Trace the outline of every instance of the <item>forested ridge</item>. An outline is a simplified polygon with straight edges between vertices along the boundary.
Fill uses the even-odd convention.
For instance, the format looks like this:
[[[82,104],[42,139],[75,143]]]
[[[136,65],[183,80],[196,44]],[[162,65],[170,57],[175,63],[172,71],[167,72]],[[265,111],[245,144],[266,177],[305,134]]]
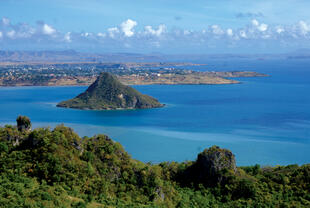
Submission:
[[[132,159],[119,143],[115,142],[105,135],[98,135],[80,138],[71,128],[60,125],[53,129],[47,128],[38,128],[31,131],[31,121],[26,117],[22,116],[17,119],[17,126],[7,125],[0,128],[0,207],[310,207],[310,165],[296,165],[269,167],[252,166],[242,167],[235,167],[235,157],[229,150],[220,148],[216,146],[210,147],[201,152],[195,161],[177,162],[165,162],[157,164],[145,163]]]

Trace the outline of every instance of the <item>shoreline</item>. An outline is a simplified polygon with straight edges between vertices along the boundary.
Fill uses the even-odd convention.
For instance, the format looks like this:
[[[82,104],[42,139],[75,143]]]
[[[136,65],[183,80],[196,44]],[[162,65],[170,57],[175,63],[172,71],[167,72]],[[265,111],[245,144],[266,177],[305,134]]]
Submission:
[[[230,78],[244,78],[265,77],[269,77],[269,75],[263,74],[256,74],[252,76],[233,76],[229,77],[215,76],[211,76],[205,75],[193,77],[183,76],[183,80],[176,80],[181,78],[177,77],[173,80],[170,80],[165,77],[161,80],[157,79],[151,80],[143,80],[144,77],[130,80],[128,78],[129,76],[118,77],[121,83],[129,86],[152,85],[223,85],[238,84],[242,84],[243,82]],[[82,86],[87,86],[91,85],[95,79],[91,78],[83,83],[78,83],[77,79],[69,82],[68,80],[62,81],[56,80],[56,82],[43,83],[39,84],[24,83],[22,82],[15,84],[3,84],[0,79],[0,88],[9,87],[62,87],[69,86],[67,87]]]

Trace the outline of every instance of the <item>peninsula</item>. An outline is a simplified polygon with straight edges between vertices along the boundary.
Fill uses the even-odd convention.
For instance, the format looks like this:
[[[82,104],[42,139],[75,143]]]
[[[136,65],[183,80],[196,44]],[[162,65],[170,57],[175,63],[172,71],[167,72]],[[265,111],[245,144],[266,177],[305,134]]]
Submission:
[[[58,103],[57,107],[73,108],[80,109],[104,110],[121,109],[137,109],[154,108],[163,107],[164,105],[160,103],[154,98],[147,95],[142,94],[133,88],[125,85],[118,81],[115,76],[106,72],[102,72],[98,77],[94,83],[90,85],[88,89],[83,93],[72,99]]]
[[[197,65],[190,63],[26,63],[20,64],[16,63],[12,63],[5,65],[0,63],[0,86],[82,86],[80,85],[88,86],[94,82],[99,74],[103,72],[108,72],[114,74],[120,82],[126,85],[154,85],[158,84],[165,85],[190,84],[233,84],[240,83],[239,81],[231,78],[244,77],[259,77],[268,76],[268,75],[251,71],[240,71],[236,70],[230,71],[209,71],[208,65]],[[207,67],[201,71],[189,70],[189,67],[201,67],[203,66]]]

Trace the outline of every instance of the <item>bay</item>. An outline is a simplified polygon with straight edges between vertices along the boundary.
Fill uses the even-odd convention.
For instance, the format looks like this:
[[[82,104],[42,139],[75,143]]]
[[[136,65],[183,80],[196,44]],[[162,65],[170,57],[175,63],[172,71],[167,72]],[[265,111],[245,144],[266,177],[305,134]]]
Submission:
[[[73,128],[80,136],[90,136],[101,133],[109,135],[113,140],[121,143],[133,158],[148,162],[175,161],[194,160],[199,152],[208,147],[215,145],[229,149],[236,155],[237,165],[251,165],[255,164],[268,165],[274,165],[301,164],[310,163],[310,107],[310,69],[310,60],[208,60],[206,66],[196,67],[190,67],[194,70],[250,70],[269,74],[271,77],[239,78],[242,84],[226,85],[175,85],[167,86],[163,85],[133,86],[143,93],[156,97],[163,103],[167,104],[165,108],[142,110],[92,111],[57,108],[56,104],[60,101],[71,98],[84,91],[87,87],[8,87],[0,88],[0,125],[14,124],[17,115],[25,115],[31,118],[34,127],[48,126],[53,127],[58,124],[62,123]]]

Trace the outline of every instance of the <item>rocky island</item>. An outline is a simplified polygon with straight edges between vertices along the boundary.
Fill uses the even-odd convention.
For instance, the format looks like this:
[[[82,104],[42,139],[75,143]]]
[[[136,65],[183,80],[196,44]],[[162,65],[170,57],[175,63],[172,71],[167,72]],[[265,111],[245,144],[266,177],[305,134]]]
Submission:
[[[72,99],[58,103],[57,107],[73,108],[80,109],[105,110],[120,109],[139,109],[154,108],[163,107],[164,105],[160,103],[154,98],[147,95],[142,94],[133,88],[125,85],[118,81],[118,79],[113,75],[106,72],[102,72],[98,77],[94,83],[90,85],[88,89],[83,93]]]

